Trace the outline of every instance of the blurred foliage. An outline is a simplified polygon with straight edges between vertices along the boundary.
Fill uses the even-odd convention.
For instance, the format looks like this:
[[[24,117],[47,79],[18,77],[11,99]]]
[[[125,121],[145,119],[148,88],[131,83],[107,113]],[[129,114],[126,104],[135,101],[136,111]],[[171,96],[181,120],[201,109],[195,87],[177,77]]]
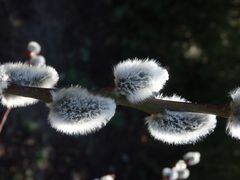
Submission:
[[[123,59],[136,57],[143,58],[147,57],[156,59],[169,70],[170,79],[164,91],[168,95],[176,93],[194,102],[222,103],[228,101],[228,91],[240,85],[240,29],[240,0],[218,0],[212,1],[202,0],[186,1],[168,0],[149,0],[145,1],[133,0],[106,0],[74,1],[0,0],[0,19],[1,23],[0,36],[0,52],[1,62],[26,60],[24,54],[28,41],[35,40],[41,44],[48,63],[56,68],[61,75],[60,87],[78,84],[91,89],[113,86],[113,81],[112,66]],[[215,132],[204,141],[195,145],[181,146],[170,146],[154,140],[148,134],[143,119],[146,114],[119,106],[117,113],[111,122],[102,130],[94,134],[87,136],[70,137],[56,132],[49,125],[47,121],[47,108],[41,104],[31,107],[13,110],[10,116],[0,140],[0,180],[11,179],[16,180],[29,179],[92,179],[108,173],[115,173],[118,179],[156,180],[161,178],[162,167],[171,166],[188,150],[200,151],[202,155],[202,160],[199,166],[191,168],[191,175],[189,179],[208,179],[235,180],[240,178],[240,142],[232,139],[225,134],[225,120],[220,119]]]

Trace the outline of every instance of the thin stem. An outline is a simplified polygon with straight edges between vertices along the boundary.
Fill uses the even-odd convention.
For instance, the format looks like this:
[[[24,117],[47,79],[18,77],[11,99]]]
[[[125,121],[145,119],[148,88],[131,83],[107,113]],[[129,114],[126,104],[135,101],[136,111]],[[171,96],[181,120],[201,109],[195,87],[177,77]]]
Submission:
[[[7,120],[9,114],[11,110],[11,108],[7,108],[5,112],[4,111],[4,115],[0,124],[0,133],[1,133],[4,126]]]
[[[41,88],[35,87],[23,86],[15,84],[10,84],[8,88],[4,91],[5,94],[9,94],[21,96],[28,97],[41,100],[42,101],[48,103],[52,102],[52,98],[51,91],[55,90],[57,89],[49,88]]]
[[[114,99],[118,105],[129,107],[151,114],[161,113],[164,109],[168,109],[174,111],[178,111],[193,112],[200,113],[213,114],[224,118],[228,118],[230,115],[231,111],[230,104],[217,105],[207,104],[202,104],[183,102],[170,101],[151,98],[146,100],[146,101],[136,104],[131,103],[128,101],[122,96],[118,94],[112,89],[104,89],[102,90],[97,92],[96,94],[98,94],[110,97]],[[3,93],[16,95],[38,99],[47,103],[48,103],[52,102],[52,98],[51,91],[53,91],[57,89],[52,89],[32,87],[22,86],[14,84],[12,84],[4,91],[6,92]]]

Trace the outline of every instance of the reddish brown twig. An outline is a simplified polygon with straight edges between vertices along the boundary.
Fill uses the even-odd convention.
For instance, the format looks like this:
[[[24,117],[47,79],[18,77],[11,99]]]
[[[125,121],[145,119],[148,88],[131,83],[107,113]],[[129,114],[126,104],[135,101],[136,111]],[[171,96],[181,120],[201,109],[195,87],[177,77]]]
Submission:
[[[230,104],[217,105],[207,104],[202,104],[183,102],[168,101],[164,100],[156,99],[152,98],[140,103],[136,104],[131,103],[128,101],[122,96],[118,95],[113,89],[110,89],[106,90],[99,91],[95,94],[98,94],[110,97],[114,99],[118,105],[130,107],[150,114],[154,114],[162,112],[164,109],[168,109],[174,111],[178,111],[193,112],[200,113],[213,114],[221,117],[228,118],[231,112]],[[47,103],[48,103],[52,102],[52,98],[51,91],[53,91],[57,89],[52,89],[32,87],[22,86],[14,84],[11,84],[5,91],[4,93],[16,95],[38,99]]]
[[[2,120],[0,124],[0,133],[1,133],[4,126],[7,120],[9,114],[11,110],[11,108],[7,108],[5,112],[4,113]]]

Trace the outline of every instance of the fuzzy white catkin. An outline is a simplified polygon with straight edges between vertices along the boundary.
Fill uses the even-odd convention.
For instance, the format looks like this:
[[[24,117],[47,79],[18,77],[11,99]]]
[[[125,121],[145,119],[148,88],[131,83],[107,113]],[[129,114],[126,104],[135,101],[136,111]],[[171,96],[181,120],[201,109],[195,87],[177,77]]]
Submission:
[[[178,178],[178,173],[175,169],[167,168],[167,167],[162,170],[162,174],[163,178],[170,180],[177,180]]]
[[[175,164],[175,167],[178,171],[183,170],[187,168],[187,164],[184,162],[186,161],[180,160]]]
[[[190,172],[189,169],[186,169],[178,171],[177,170],[178,174],[178,179],[186,179],[190,176]]]
[[[231,92],[230,91],[230,95],[232,99],[231,106],[231,113],[228,119],[226,130],[228,134],[234,138],[239,139],[240,139],[240,88],[238,88]]]
[[[114,180],[115,179],[115,175],[113,174],[107,174],[109,175],[105,175],[100,178],[94,178],[94,180]]]
[[[214,131],[216,124],[216,116],[214,115],[204,114],[200,113],[182,112],[175,111],[165,110],[165,113],[161,114],[153,115],[146,118],[148,129],[151,135],[156,139],[165,142],[165,143],[178,145],[179,144],[193,144],[200,140],[207,135]],[[185,100],[175,95],[171,97],[162,97],[161,95],[156,97],[158,99],[163,99],[168,100],[185,102]]]
[[[114,68],[114,73],[116,89],[120,94],[125,95],[128,100],[133,103],[138,103],[136,102],[142,101],[152,96],[154,92],[158,92],[162,89],[169,77],[168,73],[166,69],[160,66],[161,65],[154,60],[150,59],[140,59],[134,58],[136,59],[128,59],[124,61],[117,64]]]
[[[46,62],[45,58],[43,57],[45,56],[37,55],[32,57],[31,57],[30,61],[29,61],[31,65],[36,66],[42,67],[40,66],[45,66]]]
[[[31,56],[39,54],[41,51],[41,47],[39,43],[35,41],[31,41],[29,42],[27,48],[29,52],[30,50]]]
[[[179,160],[172,169],[175,169],[173,170],[177,171],[178,175],[178,179],[187,179],[189,177],[190,173],[191,172],[187,169],[187,165],[185,161],[183,160]]]
[[[49,66],[40,67],[32,66],[25,64],[18,62],[20,63],[10,63],[2,64],[0,67],[5,73],[8,77],[9,82],[12,83],[26,86],[30,86],[46,88],[52,88],[57,82],[59,78],[58,74],[55,69]],[[3,94],[1,101],[1,102],[4,106],[11,107],[20,107],[33,104],[37,102],[38,100],[31,98],[24,97],[7,94]]]
[[[106,175],[102,177],[101,176],[100,180],[114,180],[115,179],[113,175]]]
[[[192,166],[198,164],[200,161],[201,154],[198,152],[190,152],[186,153],[183,157],[184,161],[190,166]]]
[[[49,115],[50,125],[58,131],[67,134],[78,134],[82,135],[90,133],[100,129],[108,123],[115,113],[116,105],[112,99],[94,95],[90,94],[87,90],[79,87],[72,87],[67,89],[62,89],[58,91],[53,91],[52,94],[53,102],[49,106],[50,110]]]

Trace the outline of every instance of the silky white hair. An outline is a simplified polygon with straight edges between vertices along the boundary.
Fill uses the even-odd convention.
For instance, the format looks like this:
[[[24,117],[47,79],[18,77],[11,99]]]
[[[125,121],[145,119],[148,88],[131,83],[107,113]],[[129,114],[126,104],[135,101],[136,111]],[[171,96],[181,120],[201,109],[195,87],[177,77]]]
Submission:
[[[99,179],[102,180],[114,180],[115,178],[115,176],[113,175],[107,175],[103,176]]]
[[[192,166],[198,164],[200,161],[201,154],[198,152],[190,152],[186,153],[183,157],[184,161],[190,166]]]
[[[164,167],[162,171],[162,175],[165,179],[166,178],[170,180],[177,180],[179,176],[178,177],[178,173],[174,168],[170,168],[166,167],[165,168]]]
[[[177,171],[181,171],[187,168],[187,165],[185,161],[184,160],[180,160],[178,161],[177,161],[174,167]]]
[[[216,124],[216,116],[207,114],[200,113],[184,112],[165,110],[164,114],[158,114],[150,116],[145,118],[150,134],[156,139],[165,142],[165,143],[178,145],[179,144],[193,144],[200,140],[207,135],[214,131]],[[175,95],[171,97],[163,97],[161,95],[156,97],[158,99],[162,99],[176,101],[186,102],[187,101]]]
[[[162,89],[169,77],[168,73],[166,69],[160,66],[161,65],[154,60],[150,59],[139,59],[135,58],[133,59],[128,59],[124,61],[117,64],[114,68],[114,73],[116,89],[120,94],[125,95],[128,100],[133,103],[138,103],[136,102],[142,101],[152,96],[154,92],[158,92]]]
[[[116,104],[112,99],[95,95],[90,94],[87,90],[80,87],[71,87],[67,89],[62,89],[58,91],[52,91],[52,96],[53,102],[49,105],[50,111],[49,115],[49,119],[51,126],[60,132],[67,134],[79,134],[81,135],[88,134],[97,130],[98,130],[107,124],[113,116],[115,114]]]
[[[30,50],[31,56],[39,54],[41,51],[41,47],[39,43],[35,41],[31,41],[29,42],[27,48],[29,52]]]
[[[12,83],[21,85],[26,86],[30,86],[46,88],[51,88],[58,82],[59,78],[58,74],[55,69],[49,66],[40,67],[34,66],[29,65],[18,62],[19,63],[10,63],[2,64],[0,67],[5,73],[8,77],[9,82]],[[36,99],[25,97],[7,94],[3,94],[2,97],[1,102],[4,106],[11,107],[20,107],[30,105],[35,103],[39,100]]]
[[[190,173],[189,169],[185,168],[187,169],[177,171],[178,175],[178,179],[181,180],[181,179],[185,179],[189,178],[190,174]]]
[[[8,87],[8,80],[9,78],[4,69],[0,68],[0,97],[1,97],[4,90],[5,89]]]
[[[233,137],[233,138],[240,139],[240,88],[238,88],[230,92],[230,97],[232,98],[231,107],[231,113],[228,119],[227,125],[226,127],[226,131],[229,135]]]
[[[45,57],[40,55],[36,55],[36,56],[31,57],[29,63],[34,66],[40,66],[38,67],[45,66],[46,62],[46,61]]]
[[[176,170],[178,174],[178,179],[186,179],[190,176],[190,172],[187,168],[187,165],[185,161],[183,160],[179,160],[172,169]]]

